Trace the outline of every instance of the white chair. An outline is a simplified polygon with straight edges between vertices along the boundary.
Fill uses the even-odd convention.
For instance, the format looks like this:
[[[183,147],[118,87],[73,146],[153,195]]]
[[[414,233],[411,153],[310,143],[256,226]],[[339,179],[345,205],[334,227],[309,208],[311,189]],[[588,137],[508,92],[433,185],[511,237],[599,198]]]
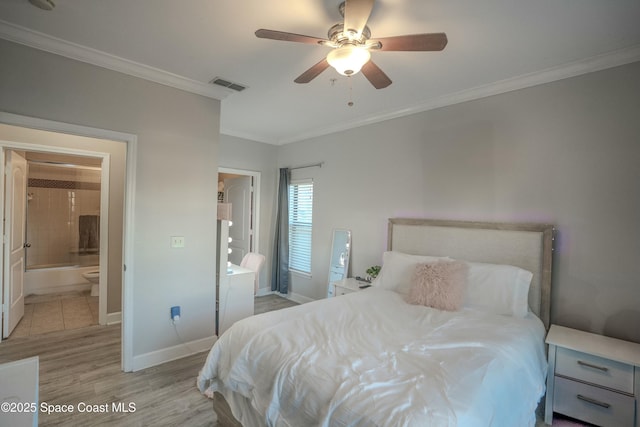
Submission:
[[[251,270],[255,272],[254,287],[254,295],[256,294],[259,287],[259,278],[260,272],[267,258],[263,255],[258,253],[248,252],[243,258],[240,264],[241,267],[246,268]]]

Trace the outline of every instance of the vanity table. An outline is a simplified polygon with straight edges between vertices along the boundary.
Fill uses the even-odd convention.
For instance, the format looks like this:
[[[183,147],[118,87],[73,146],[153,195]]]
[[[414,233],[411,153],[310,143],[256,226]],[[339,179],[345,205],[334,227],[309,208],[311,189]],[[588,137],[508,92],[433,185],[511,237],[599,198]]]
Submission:
[[[253,315],[254,313],[254,277],[255,273],[251,270],[233,264],[228,267],[227,274],[221,277],[219,290],[220,294],[219,313],[219,334],[223,333],[237,321]]]
[[[217,236],[218,261],[216,265],[216,332],[218,336],[228,329],[237,321],[253,315],[254,311],[254,271],[232,264],[228,262],[229,220],[218,220]]]

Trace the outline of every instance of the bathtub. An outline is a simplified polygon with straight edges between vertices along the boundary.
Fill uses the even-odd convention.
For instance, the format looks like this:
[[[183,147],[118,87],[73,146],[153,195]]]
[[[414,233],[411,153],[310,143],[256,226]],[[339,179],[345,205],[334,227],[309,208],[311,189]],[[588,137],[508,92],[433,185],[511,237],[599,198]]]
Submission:
[[[75,291],[83,291],[91,289],[91,283],[83,278],[82,273],[98,269],[98,266],[62,267],[34,269],[29,270],[24,273],[24,295],[37,294],[44,294]]]

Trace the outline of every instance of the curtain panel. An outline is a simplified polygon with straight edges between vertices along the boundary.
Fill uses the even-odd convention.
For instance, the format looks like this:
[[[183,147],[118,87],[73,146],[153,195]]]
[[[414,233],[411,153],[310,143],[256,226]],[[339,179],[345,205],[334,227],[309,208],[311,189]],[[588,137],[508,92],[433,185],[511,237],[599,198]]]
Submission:
[[[290,172],[288,168],[281,168],[279,176],[278,201],[276,217],[274,246],[272,264],[272,270],[271,290],[284,294],[288,294],[289,280],[289,228],[288,224],[289,220],[289,196]]]

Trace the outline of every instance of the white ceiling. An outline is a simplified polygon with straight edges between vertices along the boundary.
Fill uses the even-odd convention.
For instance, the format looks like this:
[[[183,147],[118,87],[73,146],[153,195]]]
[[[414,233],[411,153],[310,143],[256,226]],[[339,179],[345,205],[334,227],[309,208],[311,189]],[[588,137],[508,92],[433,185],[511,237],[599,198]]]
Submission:
[[[0,37],[13,40],[186,89],[222,100],[221,133],[276,144],[291,142],[381,120],[640,60],[640,0],[377,0],[368,24],[373,38],[427,32],[446,32],[449,42],[443,52],[373,52],[372,58],[394,82],[390,87],[376,91],[361,74],[346,79],[330,68],[308,84],[296,84],[292,80],[329,53],[326,47],[255,38],[254,33],[259,27],[324,38],[332,24],[342,21],[337,7],[341,0],[107,0],[54,0],[56,8],[49,12],[35,8],[26,0],[0,0]],[[230,92],[206,83],[217,76],[248,86],[243,92]],[[355,106],[346,105],[351,98]]]

